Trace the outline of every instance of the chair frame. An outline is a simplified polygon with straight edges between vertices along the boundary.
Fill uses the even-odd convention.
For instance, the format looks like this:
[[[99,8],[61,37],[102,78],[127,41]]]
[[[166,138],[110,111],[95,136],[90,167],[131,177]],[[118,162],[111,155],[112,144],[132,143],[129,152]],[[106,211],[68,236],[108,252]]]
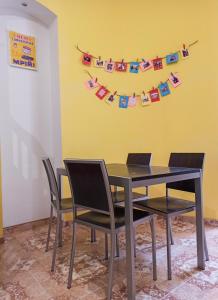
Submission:
[[[155,209],[145,207],[137,204],[137,202],[133,204],[137,207],[146,211],[154,214],[163,216],[165,218],[166,222],[166,231],[167,251],[167,268],[168,280],[171,280],[172,278],[171,258],[171,247],[174,243],[172,231],[171,218],[186,213],[196,210],[196,207],[194,206],[190,208],[187,208],[183,210],[176,211],[172,213],[165,213],[160,211],[156,212],[158,211]],[[208,261],[209,259],[208,250],[207,246],[205,232],[204,234],[204,238],[205,256],[205,260]],[[169,189],[174,189],[166,187],[166,201],[168,200],[169,194]],[[203,162],[201,170],[203,170],[204,160],[203,161]],[[170,157],[171,159],[171,155],[175,154],[176,153],[171,153]],[[170,163],[170,159],[169,162],[168,167]],[[195,192],[191,192],[194,193],[195,195]],[[175,189],[178,190],[180,189]]]
[[[114,208],[108,176],[104,160],[64,160],[64,162],[67,172],[69,180],[72,196],[73,194],[73,188],[68,167],[68,163],[79,163],[99,164],[101,169],[102,174],[105,186],[108,203],[108,212],[90,207],[85,207],[74,203],[74,197],[72,197],[73,207],[72,205],[73,213],[73,231],[72,246],[70,260],[70,264],[67,287],[71,289],[74,260],[76,245],[76,225],[78,224],[85,225],[94,229],[96,229],[105,232],[105,245],[108,249],[108,239],[107,235],[110,234],[110,246],[109,269],[109,279],[107,295],[107,299],[110,300],[112,296],[113,269],[114,260],[116,244],[116,234],[126,225],[115,228],[115,223]],[[105,227],[96,225],[91,223],[82,221],[77,218],[77,208],[79,208],[81,207],[104,214],[110,217],[110,228]],[[153,270],[153,276],[156,277],[156,250],[155,231],[154,227],[153,216],[148,216],[152,218],[151,225],[153,229],[152,234],[153,240],[152,238]],[[134,226],[143,221],[142,219],[134,222]]]
[[[127,160],[126,159],[126,164],[127,166],[136,165],[150,166],[150,165],[152,158],[152,153],[128,153]],[[146,164],[132,163],[127,161],[131,160],[130,157],[134,155],[136,156],[139,155],[137,156],[144,155],[150,155],[150,157],[149,164],[144,165]],[[135,201],[144,200],[148,198],[148,186],[144,187],[146,188],[145,195],[143,195],[144,197],[131,200],[134,202]],[[117,191],[117,186],[114,186],[114,195],[116,195]]]
[[[149,153],[139,152],[141,153],[137,152],[139,153],[128,153],[127,159],[126,161],[126,165],[129,166],[133,165],[138,165],[149,166],[151,162],[152,158],[152,153],[148,152]],[[139,157],[144,155],[150,155],[149,160],[149,164],[142,164],[135,161],[134,163],[132,162],[131,161],[131,156]],[[132,203],[133,202],[141,200],[145,200],[148,199],[148,186],[145,186],[146,190],[144,195],[142,195],[142,197],[134,199],[132,199]],[[115,202],[114,203],[119,206],[122,202],[116,200],[116,194],[118,193],[117,186],[113,186],[114,190],[113,195],[114,193],[115,198]],[[118,257],[120,256],[119,249],[119,240],[117,234],[116,237],[116,256]],[[134,254],[136,258],[136,246],[134,243]],[[153,229],[152,228],[151,222],[150,221],[151,233]],[[104,256],[107,257],[107,255]],[[106,247],[105,248],[106,250]]]
[[[71,212],[73,210],[70,208],[66,209],[62,209],[61,206],[61,199],[55,174],[50,159],[47,157],[43,158],[42,157],[43,165],[44,165],[48,180],[49,183],[51,203],[49,222],[47,238],[45,251],[47,252],[49,248],[50,235],[53,217],[53,211],[55,210],[57,215],[55,239],[53,251],[52,262],[51,271],[54,271],[56,254],[56,244],[60,247],[62,246],[62,214]],[[54,203],[54,197],[55,198],[56,206]]]

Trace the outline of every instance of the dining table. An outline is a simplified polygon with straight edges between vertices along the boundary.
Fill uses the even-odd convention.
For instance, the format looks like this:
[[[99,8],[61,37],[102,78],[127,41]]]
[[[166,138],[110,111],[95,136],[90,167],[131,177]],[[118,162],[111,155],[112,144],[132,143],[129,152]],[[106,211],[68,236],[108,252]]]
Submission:
[[[196,223],[197,253],[197,267],[201,270],[205,270],[204,243],[204,233],[203,210],[202,181],[202,173],[201,169],[186,168],[180,167],[152,166],[130,165],[115,163],[106,164],[107,171],[110,185],[116,186],[124,188],[125,198],[125,220],[126,242],[126,263],[127,285],[127,290],[128,300],[134,300],[136,296],[135,268],[134,247],[134,237],[133,214],[132,188],[145,187],[179,181],[190,180],[194,180],[195,184]],[[57,180],[60,192],[61,193],[61,176],[67,176],[67,170],[63,167],[57,168]]]

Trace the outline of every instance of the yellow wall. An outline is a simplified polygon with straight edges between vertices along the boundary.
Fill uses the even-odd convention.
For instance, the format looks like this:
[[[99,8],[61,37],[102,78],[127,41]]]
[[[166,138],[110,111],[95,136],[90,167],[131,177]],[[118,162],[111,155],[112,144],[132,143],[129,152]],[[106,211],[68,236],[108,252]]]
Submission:
[[[94,0],[90,1],[84,0],[77,1],[67,0],[41,0],[39,1],[58,15],[59,33],[62,131],[63,139],[63,157],[92,157],[103,158],[108,162],[118,162],[125,161],[128,152],[149,151],[153,152],[153,165],[166,165],[170,151],[205,151],[207,155],[205,167],[204,193],[205,197],[205,211],[207,217],[218,218],[218,191],[217,187],[218,153],[218,86],[216,82],[218,75],[218,37],[217,33],[218,1],[214,0],[185,0],[181,1],[169,0],[140,0],[130,1],[118,0],[106,1]],[[111,107],[97,99],[94,94],[86,90],[83,83],[88,78],[83,70],[87,68],[80,63],[80,53],[75,50],[74,46],[78,43],[80,47],[96,55],[104,57],[130,60],[135,58],[160,56],[177,49],[183,43],[189,43],[197,39],[201,41],[191,49],[191,58],[157,72],[150,71],[136,75],[132,74],[109,74],[101,70],[89,68],[90,72],[110,88],[127,94],[148,89],[166,78],[171,71],[179,72],[183,82],[182,86],[172,91],[172,95],[168,96],[160,102],[144,108],[140,107],[126,110],[119,109],[115,105]],[[154,192],[160,191],[158,186]]]

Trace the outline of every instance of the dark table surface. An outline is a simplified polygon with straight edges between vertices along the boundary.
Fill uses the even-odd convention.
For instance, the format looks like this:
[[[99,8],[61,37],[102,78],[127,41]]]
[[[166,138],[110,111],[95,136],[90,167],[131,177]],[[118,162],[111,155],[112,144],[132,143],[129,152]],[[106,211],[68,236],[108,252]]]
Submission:
[[[133,181],[139,179],[143,179],[158,178],[164,176],[170,176],[186,174],[193,173],[197,173],[201,170],[199,169],[187,168],[178,167],[180,168],[174,167],[173,167],[151,166],[129,165],[112,163],[114,164],[108,164],[106,165],[109,177],[110,176],[129,178],[132,178]]]

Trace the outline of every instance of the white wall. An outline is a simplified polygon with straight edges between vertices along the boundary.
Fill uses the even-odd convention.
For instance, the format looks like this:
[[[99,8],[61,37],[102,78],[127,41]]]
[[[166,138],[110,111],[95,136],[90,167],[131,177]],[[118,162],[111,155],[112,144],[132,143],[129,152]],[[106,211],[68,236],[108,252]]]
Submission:
[[[40,157],[48,155],[52,157],[56,166],[60,164],[61,160],[61,138],[60,121],[58,71],[57,56],[57,34],[56,21],[49,28],[31,19],[20,16],[1,15],[0,11],[0,118],[0,133],[2,160],[2,186],[3,208],[3,223],[5,227],[14,225],[47,217],[49,213],[49,198],[47,181]],[[37,45],[37,49],[38,71],[34,71],[26,70],[9,66],[8,41],[8,32],[9,30],[18,32],[36,37]]]

